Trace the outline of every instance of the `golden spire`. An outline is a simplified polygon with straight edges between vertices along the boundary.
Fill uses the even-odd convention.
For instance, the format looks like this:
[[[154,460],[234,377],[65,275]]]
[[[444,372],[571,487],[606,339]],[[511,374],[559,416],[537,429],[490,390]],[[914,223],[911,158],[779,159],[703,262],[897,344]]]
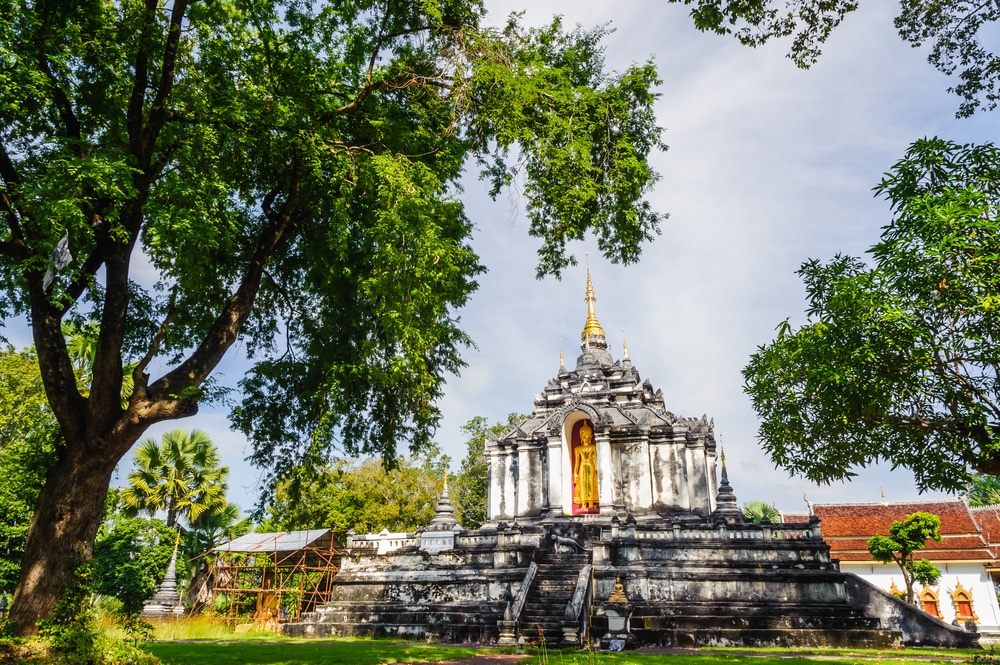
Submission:
[[[585,300],[588,306],[588,314],[581,337],[582,341],[587,341],[590,336],[599,336],[604,337],[605,333],[596,316],[594,308],[594,304],[596,301],[596,297],[594,293],[588,262],[587,273],[587,287]]]
[[[627,342],[625,338],[625,331],[623,327],[622,331],[623,337],[623,358],[625,360],[629,360],[627,346]]]

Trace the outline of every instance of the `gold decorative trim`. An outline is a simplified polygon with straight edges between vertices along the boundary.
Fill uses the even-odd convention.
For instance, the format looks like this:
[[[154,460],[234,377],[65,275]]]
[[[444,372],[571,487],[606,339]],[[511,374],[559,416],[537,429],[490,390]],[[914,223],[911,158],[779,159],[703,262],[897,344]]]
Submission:
[[[956,577],[956,585],[955,589],[950,591],[952,601],[955,612],[956,618],[960,620],[971,618],[975,623],[979,624],[979,619],[975,611],[971,590],[964,589],[959,579]],[[961,603],[968,603],[968,613],[964,612]]]
[[[939,596],[937,592],[925,585],[918,595],[918,598],[921,608],[927,613],[938,618],[942,617],[940,607]],[[935,612],[928,612],[926,607],[930,604],[933,608]]]

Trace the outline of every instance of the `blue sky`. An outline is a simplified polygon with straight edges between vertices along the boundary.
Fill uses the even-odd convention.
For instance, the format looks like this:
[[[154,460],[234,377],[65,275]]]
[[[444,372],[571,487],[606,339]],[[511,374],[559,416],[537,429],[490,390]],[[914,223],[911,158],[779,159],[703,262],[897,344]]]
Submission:
[[[881,486],[892,501],[918,498],[909,472],[880,468],[863,471],[853,483],[819,487],[775,469],[756,443],[756,421],[742,387],[741,370],[756,347],[769,341],[780,321],[803,322],[804,291],[795,271],[806,258],[828,259],[838,252],[861,255],[889,220],[887,203],[873,197],[872,188],[915,138],[936,135],[961,142],[992,140],[1000,117],[995,113],[956,121],[957,98],[946,92],[949,80],[926,63],[926,52],[904,45],[892,27],[894,3],[866,2],[835,32],[816,66],[800,71],[785,57],[787,42],[750,50],[730,38],[696,32],[684,6],[651,1],[588,2],[532,2],[523,20],[538,25],[561,13],[566,23],[590,26],[610,22],[615,31],[607,40],[607,63],[616,69],[653,58],[663,79],[656,112],[670,150],[653,158],[662,179],[649,197],[656,209],[671,214],[658,239],[646,247],[639,265],[614,266],[598,255],[595,241],[572,246],[581,266],[567,271],[562,281],[534,279],[536,242],[529,237],[516,190],[491,201],[473,174],[463,196],[477,228],[474,244],[489,270],[471,304],[458,314],[479,348],[466,352],[467,369],[449,381],[442,405],[444,420],[436,438],[457,465],[465,451],[459,427],[476,414],[498,421],[511,411],[529,412],[534,396],[558,370],[560,347],[573,364],[585,315],[583,254],[589,251],[599,317],[615,357],[620,359],[623,333],[637,371],[664,392],[667,408],[678,415],[715,417],[717,437],[726,450],[730,478],[739,500],[764,499],[787,511],[804,511],[803,493],[813,502],[879,501]],[[256,499],[257,472],[244,463],[245,441],[229,430],[225,411],[204,410],[200,416],[151,429],[150,436],[175,426],[208,430],[233,470],[231,497],[245,507]],[[510,11],[525,9],[519,2],[489,1],[491,21],[501,23]],[[222,366],[224,383],[236,384],[243,360],[235,355]]]

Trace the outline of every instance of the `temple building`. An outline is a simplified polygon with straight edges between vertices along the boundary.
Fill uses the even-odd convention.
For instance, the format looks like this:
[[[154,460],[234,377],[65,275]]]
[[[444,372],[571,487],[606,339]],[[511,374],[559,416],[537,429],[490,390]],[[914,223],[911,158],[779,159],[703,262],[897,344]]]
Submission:
[[[532,415],[486,446],[489,474],[487,522],[479,529],[463,530],[454,519],[446,484],[433,522],[415,533],[351,534],[328,603],[283,626],[286,634],[302,636],[374,635],[510,644],[521,638],[557,645],[591,645],[615,649],[639,645],[839,646],[881,648],[903,645],[970,646],[979,635],[944,622],[841,570],[821,536],[819,517],[812,515],[798,523],[745,523],[710,419],[680,417],[665,409],[662,393],[640,377],[625,348],[621,360],[613,359],[595,309],[596,298],[588,269],[586,289],[587,314],[581,336],[581,352],[571,369],[562,358],[557,373],[535,397]]]
[[[924,548],[915,554],[915,558],[928,560],[942,573],[937,585],[929,587],[918,584],[915,588],[916,601],[924,611],[945,621],[962,625],[971,620],[990,641],[1000,638],[1000,609],[996,592],[1000,571],[997,554],[1000,547],[1000,506],[971,507],[962,499],[897,502],[826,504],[812,504],[812,510],[821,520],[821,534],[844,571],[855,574],[872,584],[894,595],[905,594],[906,585],[898,565],[875,562],[867,548],[868,539],[875,534],[887,535],[892,524],[916,512],[927,512],[941,519],[940,540],[928,540]],[[806,521],[809,516],[784,514],[785,521]]]
[[[513,431],[487,446],[490,474],[488,516],[489,522],[593,516],[626,518],[629,514],[639,522],[667,517],[707,518],[715,511],[717,450],[713,424],[705,419],[681,419],[665,409],[662,392],[640,378],[625,349],[623,359],[616,363],[608,351],[605,335],[595,313],[595,295],[588,270],[586,297],[588,311],[581,338],[582,352],[572,372],[561,363],[558,373],[535,399],[532,417],[519,424]]]

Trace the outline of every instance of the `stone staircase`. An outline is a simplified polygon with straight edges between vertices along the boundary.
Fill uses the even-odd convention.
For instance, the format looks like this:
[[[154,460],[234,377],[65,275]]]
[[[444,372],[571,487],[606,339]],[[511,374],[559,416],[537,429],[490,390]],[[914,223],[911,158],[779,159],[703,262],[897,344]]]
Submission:
[[[548,647],[557,647],[560,643],[563,635],[562,631],[563,619],[567,604],[573,596],[581,568],[591,562],[591,552],[561,553],[538,551],[536,555],[537,572],[535,580],[528,593],[527,599],[519,621],[520,634],[529,642],[540,642],[543,637]]]

